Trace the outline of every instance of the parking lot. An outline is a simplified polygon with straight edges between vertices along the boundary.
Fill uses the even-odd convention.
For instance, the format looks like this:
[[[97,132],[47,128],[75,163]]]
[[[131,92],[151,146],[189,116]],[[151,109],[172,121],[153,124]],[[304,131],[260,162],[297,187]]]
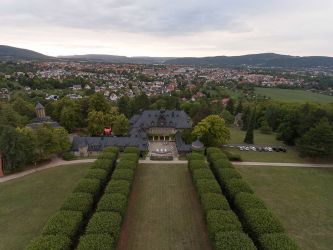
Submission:
[[[238,149],[241,151],[246,151],[265,152],[281,152],[285,153],[288,151],[287,147],[283,146],[264,145],[258,145],[240,144],[229,144],[227,145],[222,145],[225,147]]]

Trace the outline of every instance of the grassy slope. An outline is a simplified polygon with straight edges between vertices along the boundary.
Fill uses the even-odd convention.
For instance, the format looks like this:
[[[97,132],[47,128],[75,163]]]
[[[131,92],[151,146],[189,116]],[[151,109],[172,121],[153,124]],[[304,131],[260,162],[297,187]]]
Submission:
[[[209,243],[206,226],[205,228],[199,203],[186,165],[146,165],[140,164],[138,168],[131,195],[128,209],[117,250],[146,250],[189,249],[193,250],[200,249],[211,249]]]
[[[40,233],[43,226],[49,217],[58,209],[79,180],[85,175],[89,165],[83,164],[77,166],[73,165],[69,166],[63,166],[46,170],[15,180],[0,184],[0,249],[23,249],[29,242],[33,238]]]
[[[276,152],[261,152],[245,151],[241,151],[237,149],[230,149],[230,151],[237,153],[241,155],[243,161],[249,161],[272,162],[288,162],[303,163],[307,161],[299,156],[298,153],[294,147],[288,147],[288,153]],[[263,134],[259,131],[257,129],[254,133],[254,143],[257,144],[283,145],[283,143],[275,139],[275,134]],[[229,128],[231,135],[231,139],[229,143],[233,144],[237,144],[242,143],[245,137],[246,132],[239,129],[231,127]]]
[[[317,249],[317,250],[332,249],[333,243],[333,181],[333,169],[306,169],[278,167],[237,167],[244,177],[251,185],[255,191],[265,202],[279,217],[287,230],[298,242],[302,249],[308,250]]]
[[[258,94],[264,95],[268,97],[270,97],[274,100],[285,102],[309,102],[328,103],[333,102],[333,97],[331,96],[314,93],[308,91],[302,90],[279,89],[277,88],[255,88],[255,92]]]

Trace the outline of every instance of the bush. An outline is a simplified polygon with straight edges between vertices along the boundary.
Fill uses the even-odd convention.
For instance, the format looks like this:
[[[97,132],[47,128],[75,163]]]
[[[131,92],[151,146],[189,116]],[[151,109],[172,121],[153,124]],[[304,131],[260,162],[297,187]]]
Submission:
[[[196,187],[198,191],[199,196],[201,197],[206,193],[213,193],[222,194],[221,188],[220,187],[216,180],[210,180],[202,179],[195,182],[196,186]]]
[[[120,169],[128,169],[135,170],[137,166],[137,163],[136,163],[132,161],[126,160],[122,160],[122,158],[118,164],[117,162],[117,167],[115,168]]]
[[[92,166],[91,169],[101,169],[105,170],[109,173],[111,173],[112,170],[114,165],[114,161],[109,159],[99,159],[95,161]]]
[[[221,151],[218,153],[213,153],[208,155],[207,158],[209,162],[213,162],[221,159],[226,159],[227,161],[227,158],[225,154],[224,155]]]
[[[76,193],[88,193],[94,195],[94,199],[99,194],[101,185],[100,181],[96,179],[82,179],[77,185],[74,190],[73,192]]]
[[[209,211],[208,211],[206,216],[207,226],[209,234],[209,235],[213,240],[215,238],[215,234],[219,232],[242,231],[242,227],[240,222],[235,214],[230,210],[227,211],[223,210],[211,210]]]
[[[105,194],[99,202],[97,207],[97,211],[99,212],[104,211],[109,211],[118,212],[123,216],[124,216],[126,211],[127,205],[127,198],[125,195],[118,193],[115,193],[111,194]]]
[[[192,152],[198,154],[203,154],[204,156],[205,152],[205,149],[204,148],[198,149],[194,148],[193,147]]]
[[[67,236],[61,235],[43,235],[31,241],[27,248],[25,249],[30,250],[70,250],[71,248],[71,241]]]
[[[107,152],[102,152],[98,155],[98,159],[106,159],[110,160],[115,161],[116,157],[116,154],[115,153]]]
[[[197,169],[209,169],[209,167],[207,163],[205,161],[201,160],[192,160],[188,162],[188,166],[191,172]]]
[[[107,181],[108,177],[108,172],[106,170],[100,169],[89,169],[89,170],[86,176],[84,177],[87,179],[95,179],[99,180],[104,183]]]
[[[137,154],[133,153],[125,153],[120,156],[120,160],[125,160],[132,161],[138,163],[139,157]]]
[[[248,235],[242,232],[220,232],[216,234],[215,239],[215,250],[255,250],[257,249],[252,241],[248,236]]]
[[[124,151],[124,153],[133,153],[137,155],[138,157],[140,153],[140,152],[138,148],[136,147],[126,147]]]
[[[270,211],[266,209],[252,209],[244,211],[243,216],[244,223],[251,236],[257,240],[258,240],[261,235],[271,233],[279,233],[284,232],[284,230],[280,222],[276,216]]]
[[[237,210],[238,210],[243,213],[245,211],[251,209],[265,209],[266,207],[263,201],[260,199],[254,194],[239,192],[241,193],[236,194],[235,198],[234,199],[234,204]]]
[[[220,153],[221,151],[221,149],[216,147],[210,147],[206,149],[206,154],[209,155],[213,154],[214,153]]]
[[[112,236],[115,240],[117,240],[119,236],[121,223],[122,219],[120,214],[116,212],[96,212],[90,220],[87,226],[86,230],[86,234],[108,234]]]
[[[42,235],[63,235],[73,239],[79,231],[83,220],[83,216],[82,212],[74,211],[59,211],[49,219],[44,227],[42,231]]]
[[[230,161],[241,161],[242,159],[241,160],[241,155],[236,153],[231,152],[226,150],[221,151],[225,154]]]
[[[132,182],[133,178],[134,178],[134,174],[133,170],[127,169],[117,169],[113,172],[112,179],[117,180],[126,180],[130,182]]]
[[[209,193],[205,193],[207,194],[203,194],[201,198],[201,203],[204,210],[206,212],[210,210],[229,210],[230,208],[228,202],[225,197],[221,194]]]
[[[192,172],[193,178],[194,180],[203,179],[215,179],[215,177],[210,169],[197,169]]]
[[[189,161],[194,160],[204,160],[207,158],[202,154],[196,153],[192,153],[188,155],[187,158]]]
[[[110,250],[115,249],[116,242],[115,241],[112,236],[111,236],[107,234],[90,234],[88,235],[83,235],[80,239],[78,246],[76,249],[79,250]]]
[[[223,182],[226,191],[227,197],[233,199],[237,193],[242,192],[249,193],[253,193],[252,189],[250,187],[244,180],[240,179],[228,179],[230,180],[225,180],[224,183]]]
[[[235,169],[231,168],[226,168],[224,169],[218,169],[217,172],[217,177],[218,181],[222,184],[227,181],[231,179],[241,179],[242,177],[239,172]]]
[[[110,146],[112,147],[108,147],[103,150],[103,152],[114,153],[112,154],[118,155],[119,151],[119,148],[117,147]]]
[[[122,194],[127,197],[129,196],[131,184],[127,181],[123,180],[114,180],[112,178],[105,190],[105,193],[109,194],[112,193],[118,193]]]
[[[271,234],[265,234],[259,237],[259,243],[260,249],[265,250],[281,250],[279,249],[288,250],[299,250],[298,246],[287,234],[283,233],[273,233]]]
[[[72,193],[65,201],[62,206],[61,209],[62,210],[73,211],[78,211],[82,212],[85,217],[89,214],[92,208],[94,202],[93,195],[88,193]]]
[[[217,169],[226,168],[234,168],[230,161],[227,159],[221,159],[211,162],[211,165],[214,170],[215,171],[219,170]]]
[[[62,157],[64,160],[69,161],[76,159],[76,156],[71,152],[65,152]]]

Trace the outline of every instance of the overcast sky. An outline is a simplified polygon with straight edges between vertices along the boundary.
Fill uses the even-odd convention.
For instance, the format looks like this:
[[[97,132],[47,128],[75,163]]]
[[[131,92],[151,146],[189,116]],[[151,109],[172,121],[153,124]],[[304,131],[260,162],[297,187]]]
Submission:
[[[295,55],[316,55],[333,56],[333,0],[153,0],[0,0],[0,44],[15,46],[31,49],[52,56],[61,55],[97,53],[133,56],[196,56],[237,55],[255,53],[271,52]]]

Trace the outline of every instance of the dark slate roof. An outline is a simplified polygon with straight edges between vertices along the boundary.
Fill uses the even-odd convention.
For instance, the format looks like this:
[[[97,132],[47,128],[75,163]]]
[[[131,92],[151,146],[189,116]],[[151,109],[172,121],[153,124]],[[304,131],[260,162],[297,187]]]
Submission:
[[[178,131],[175,135],[176,145],[178,152],[191,152],[191,145],[185,143],[182,138],[181,135],[182,134]]]
[[[192,148],[196,149],[200,149],[204,148],[204,146],[202,142],[198,139],[197,140],[193,142],[191,146],[192,146]]]
[[[139,127],[147,129],[153,127],[171,127],[177,129],[184,129],[192,127],[192,122],[190,118],[184,111],[170,110],[145,110],[141,115],[137,115],[133,116],[130,120],[130,124],[134,127],[138,128]]]
[[[44,109],[44,106],[39,102],[38,102],[35,107],[37,109]]]
[[[35,129],[40,126],[44,124],[48,125],[53,128],[61,128],[61,127],[57,122],[51,121],[53,122],[39,122],[31,123],[25,126],[29,128]]]

